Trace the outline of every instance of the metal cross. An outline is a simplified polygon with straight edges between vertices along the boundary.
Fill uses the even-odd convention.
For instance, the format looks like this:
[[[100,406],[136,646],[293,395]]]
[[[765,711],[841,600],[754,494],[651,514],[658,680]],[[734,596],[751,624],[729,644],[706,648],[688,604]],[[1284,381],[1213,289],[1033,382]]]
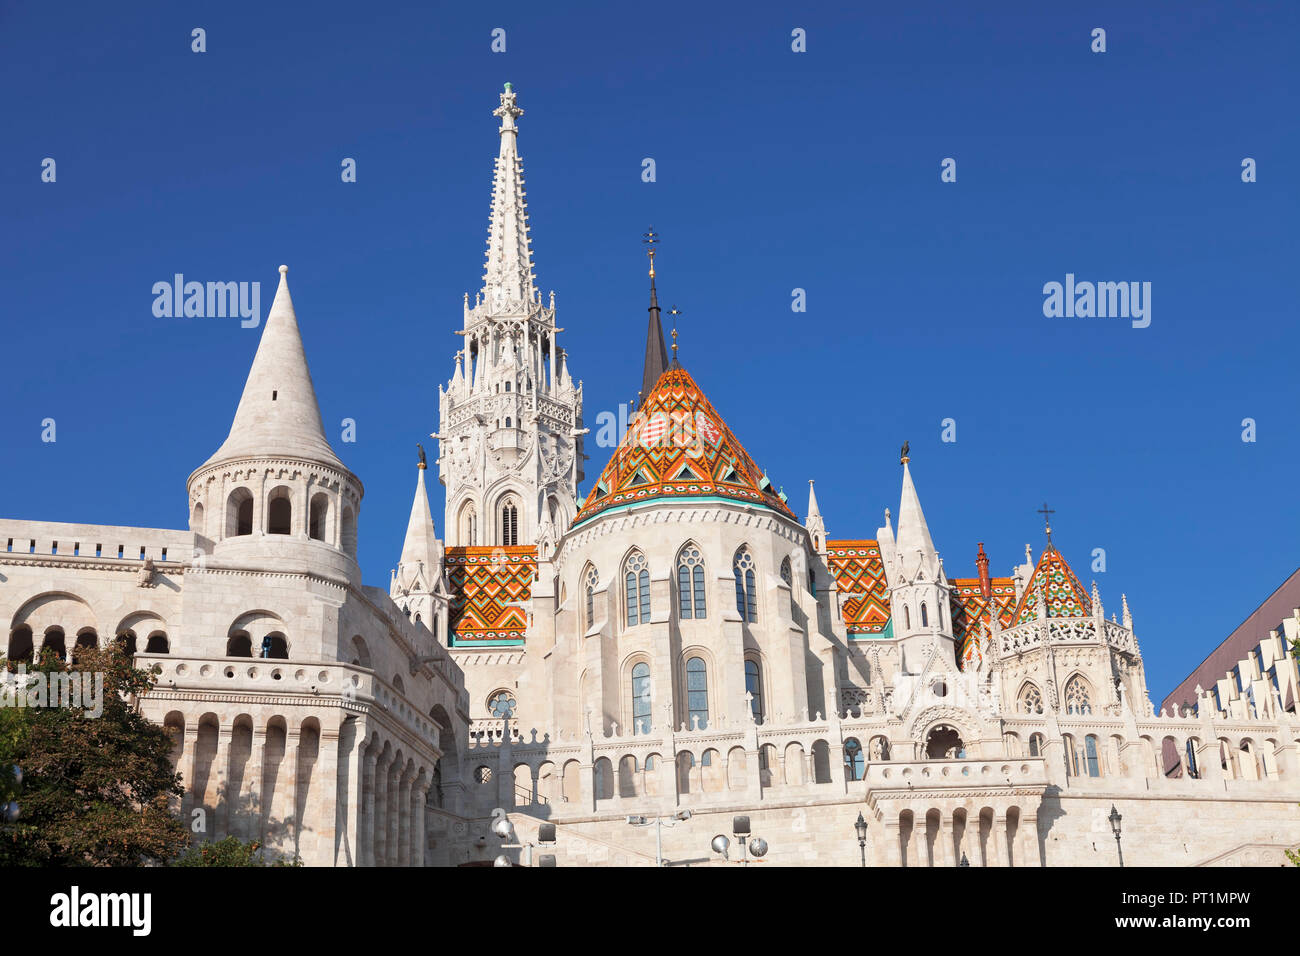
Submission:
[[[1047,539],[1049,546],[1051,543],[1050,515],[1055,513],[1055,510],[1049,508],[1046,502],[1044,502],[1043,508],[1037,510],[1037,513],[1043,514],[1045,522]]]

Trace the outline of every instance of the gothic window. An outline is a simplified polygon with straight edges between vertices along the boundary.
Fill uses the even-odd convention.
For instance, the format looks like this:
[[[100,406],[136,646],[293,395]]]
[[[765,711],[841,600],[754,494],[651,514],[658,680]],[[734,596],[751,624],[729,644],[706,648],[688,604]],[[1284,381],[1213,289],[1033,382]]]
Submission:
[[[702,619],[706,617],[705,591],[705,583],[703,561],[699,549],[693,544],[688,544],[678,556],[677,578],[679,603],[679,614],[681,619]]]
[[[1186,756],[1186,775],[1191,778],[1195,779],[1199,778],[1199,773],[1197,765],[1195,747],[1193,739],[1188,739],[1185,744]]]
[[[786,557],[782,562],[780,568],[780,576],[785,583],[793,587],[792,580],[792,568],[790,558]]]
[[[645,734],[651,731],[651,708],[652,704],[650,670],[646,662],[639,662],[632,668],[632,728],[634,734]]]
[[[324,493],[317,493],[311,499],[309,518],[309,537],[316,540],[322,541],[326,540],[328,508],[328,496]]]
[[[340,529],[340,541],[343,552],[352,557],[356,557],[357,537],[356,519],[351,506],[345,506],[342,511]]]
[[[505,420],[505,428],[512,428],[512,417],[507,416]]]
[[[943,606],[941,602],[937,607],[938,621],[938,625],[941,630],[944,626]]]
[[[476,526],[476,512],[472,502],[466,502],[461,508],[459,516],[459,545],[464,546],[473,546],[477,543],[475,538]]]
[[[584,576],[586,619],[587,628],[594,624],[594,599],[598,581],[598,575],[595,567],[589,565]]]
[[[495,718],[500,719],[513,717],[517,704],[516,699],[512,693],[506,690],[500,690],[493,694],[488,702],[489,713]]]
[[[693,657],[687,662],[686,669],[688,712],[687,719],[687,727],[691,730],[707,728],[709,715],[707,680],[707,668],[704,660],[699,657]]]
[[[501,507],[501,542],[503,546],[516,546],[518,542],[518,508],[514,499],[508,499]]]
[[[864,767],[864,757],[860,743],[856,738],[849,738],[843,743],[844,761],[846,778],[850,781],[857,781],[863,779]]]
[[[279,487],[272,490],[269,497],[266,524],[266,530],[268,534],[290,535],[292,528],[292,512],[291,491],[285,487]]]
[[[760,665],[758,661],[753,659],[746,659],[744,665],[746,690],[751,697],[751,711],[756,722],[761,724],[763,717],[762,686]]]
[[[1072,715],[1086,715],[1091,714],[1091,709],[1089,689],[1084,681],[1080,676],[1076,675],[1067,682],[1065,690],[1066,713]]]
[[[1042,714],[1043,708],[1041,694],[1038,688],[1032,683],[1026,683],[1021,690],[1019,697],[1019,710],[1024,713],[1033,714]]]
[[[1085,747],[1084,758],[1088,777],[1100,777],[1100,771],[1097,746],[1097,738],[1093,735],[1089,735],[1085,737]]]
[[[627,626],[631,627],[650,622],[650,594],[647,561],[641,552],[635,552],[628,557],[625,566],[625,592],[627,612]]]
[[[928,611],[926,603],[922,602],[920,606],[920,615],[921,625],[923,628],[928,627]]]
[[[753,556],[747,549],[743,548],[738,551],[733,559],[733,575],[735,580],[736,600],[737,610],[743,621],[756,622],[756,591]]]
[[[1034,757],[1039,757],[1043,755],[1044,738],[1042,734],[1036,733],[1031,735],[1029,742],[1029,756]]]

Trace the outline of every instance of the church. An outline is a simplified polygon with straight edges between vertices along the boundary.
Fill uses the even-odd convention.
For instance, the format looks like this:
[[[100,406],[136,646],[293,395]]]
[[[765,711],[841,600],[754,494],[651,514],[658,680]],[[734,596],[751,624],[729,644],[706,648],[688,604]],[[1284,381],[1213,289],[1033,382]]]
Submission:
[[[964,543],[970,564],[945,568],[923,511],[924,463],[898,456],[897,512],[882,506],[880,528],[832,539],[810,480],[804,516],[751,456],[664,336],[651,240],[645,358],[637,410],[586,492],[583,392],[560,341],[553,295],[545,302],[536,284],[520,154],[517,95],[507,83],[494,114],[499,121],[485,272],[478,292],[467,295],[432,438],[445,502],[439,538],[421,446],[408,527],[387,588],[363,584],[356,559],[364,485],[326,440],[300,327],[285,267],[227,437],[186,479],[188,527],[176,530],[0,520],[0,603],[10,662],[114,640],[161,674],[142,710],[171,733],[186,793],[176,808],[202,839],[259,839],[275,853],[320,866],[570,865],[1020,866],[1245,865],[1279,862],[1300,840],[1300,674],[1276,632],[1232,685],[1223,680],[1176,713],[1154,711],[1127,595],[1106,614],[1097,585],[1084,586],[1048,529],[1008,576],[995,576],[981,542]]]

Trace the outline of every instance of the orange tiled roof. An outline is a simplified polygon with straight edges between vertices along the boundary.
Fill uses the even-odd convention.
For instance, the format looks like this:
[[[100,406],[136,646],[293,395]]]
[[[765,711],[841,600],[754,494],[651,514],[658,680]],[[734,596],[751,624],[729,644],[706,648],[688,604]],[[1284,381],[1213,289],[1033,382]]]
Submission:
[[[445,563],[451,594],[449,609],[449,628],[452,646],[488,641],[524,641],[527,627],[527,604],[531,598],[531,587],[537,570],[536,549],[532,546],[501,547],[473,546],[446,548]]]
[[[828,540],[826,544],[828,565],[841,595],[841,614],[849,634],[876,635],[885,633],[890,617],[889,595],[879,545],[876,540]]]

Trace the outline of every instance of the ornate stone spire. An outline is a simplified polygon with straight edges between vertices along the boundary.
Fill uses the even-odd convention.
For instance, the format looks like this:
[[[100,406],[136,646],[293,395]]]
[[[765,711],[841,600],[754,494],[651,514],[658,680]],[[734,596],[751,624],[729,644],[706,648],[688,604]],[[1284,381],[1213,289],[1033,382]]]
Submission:
[[[325,438],[321,415],[287,283],[287,266],[281,265],[279,283],[228,437],[207,463],[250,457],[289,457],[306,459],[347,471]]]
[[[908,582],[913,582],[922,571],[927,581],[936,582],[939,578],[940,572],[938,558],[911,476],[907,457],[903,455],[903,481],[899,512],[896,549],[903,577]]]
[[[496,160],[483,297],[492,311],[498,312],[516,302],[531,303],[539,299],[534,284],[522,164],[517,151],[517,128],[514,121],[525,112],[516,106],[516,95],[507,82],[494,115],[501,118],[499,154]]]

